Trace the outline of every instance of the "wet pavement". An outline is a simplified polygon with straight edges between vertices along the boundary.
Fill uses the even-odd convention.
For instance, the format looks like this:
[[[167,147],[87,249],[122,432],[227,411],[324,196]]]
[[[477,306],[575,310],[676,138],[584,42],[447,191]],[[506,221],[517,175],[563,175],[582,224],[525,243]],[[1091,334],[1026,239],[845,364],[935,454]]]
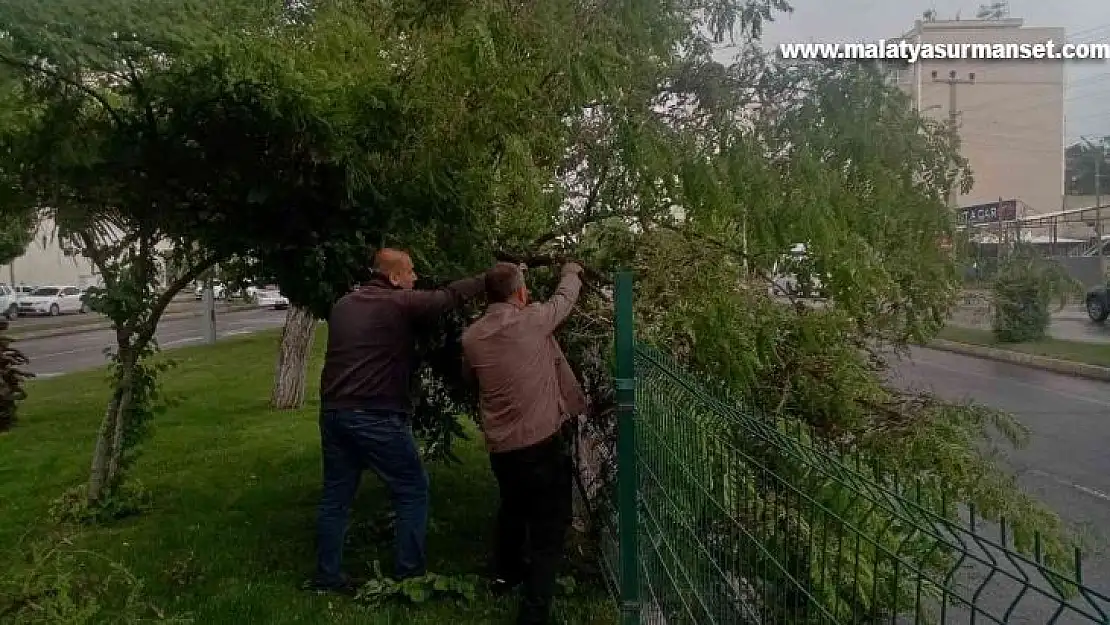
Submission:
[[[902,361],[893,367],[898,385],[932,391],[942,397],[955,400],[970,399],[1012,413],[1032,431],[1028,447],[1009,452],[1006,461],[1016,473],[1022,487],[1052,508],[1077,532],[1083,544],[1085,582],[1102,593],[1110,594],[1110,560],[1106,551],[1110,542],[1110,383],[1085,380],[1008,364],[926,349],[914,349],[910,361]]]
[[[1061,340],[1110,344],[1110,321],[1103,323],[1096,323],[1091,321],[1084,310],[1075,306],[1071,306],[1054,313],[1048,332],[1050,337]],[[983,329],[990,329],[990,317],[988,309],[984,307],[961,307],[953,315],[949,323],[960,326]]]
[[[74,371],[96,367],[106,363],[105,348],[114,347],[114,334],[109,328],[77,334],[15,341],[15,346],[29,358],[30,364],[25,369],[42,377],[51,377]],[[287,312],[267,309],[254,309],[217,315],[217,327],[218,339],[283,326]],[[203,344],[204,338],[201,317],[165,318],[159,324],[157,338],[162,349]]]

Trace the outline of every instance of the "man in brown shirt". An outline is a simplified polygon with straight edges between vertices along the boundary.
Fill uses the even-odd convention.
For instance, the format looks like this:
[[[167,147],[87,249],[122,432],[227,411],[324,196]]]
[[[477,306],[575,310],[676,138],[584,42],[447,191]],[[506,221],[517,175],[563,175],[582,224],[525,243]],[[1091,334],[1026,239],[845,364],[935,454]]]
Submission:
[[[355,583],[341,571],[343,545],[350,509],[364,469],[376,472],[389,490],[395,515],[395,574],[399,579],[425,574],[425,543],[428,501],[428,480],[411,431],[411,381],[416,369],[415,338],[421,326],[484,292],[484,276],[457,281],[437,290],[413,290],[416,276],[410,255],[398,250],[384,249],[375,254],[374,279],[338,300],[331,310],[328,322],[328,342],[320,387],[321,406],[320,425],[324,474],[317,528],[318,565],[314,585],[320,591],[353,592]]]
[[[490,303],[486,313],[463,333],[462,342],[466,366],[479,385],[482,428],[501,495],[494,559],[497,582],[503,589],[523,585],[518,625],[547,624],[565,537],[572,515],[573,464],[569,451],[569,438],[562,427],[568,419],[585,413],[586,401],[579,384],[553,334],[570,313],[579,295],[581,266],[570,262],[562,267],[562,278],[554,295],[546,303],[529,305],[529,295],[520,266],[501,262],[485,275],[486,294]]]

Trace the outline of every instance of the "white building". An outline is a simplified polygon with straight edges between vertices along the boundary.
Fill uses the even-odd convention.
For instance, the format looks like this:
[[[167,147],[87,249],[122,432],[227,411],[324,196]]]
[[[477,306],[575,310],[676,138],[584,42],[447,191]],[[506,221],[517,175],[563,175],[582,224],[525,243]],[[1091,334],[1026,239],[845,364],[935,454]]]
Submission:
[[[1062,204],[1064,159],[1064,109],[1065,63],[1059,60],[923,59],[894,71],[896,83],[908,93],[917,109],[926,115],[945,122],[954,103],[963,155],[969,160],[975,187],[967,194],[961,194],[957,203],[965,206],[996,202],[1001,198],[1018,200],[1032,213],[1046,213],[1060,210]],[[901,38],[912,43],[935,44],[1038,44],[1051,40],[1061,45],[1066,40],[1063,28],[1025,26],[1021,19],[920,20]]]
[[[40,286],[45,285],[74,285],[82,288],[99,284],[99,277],[91,262],[76,250],[63,247],[56,236],[55,224],[52,219],[44,218],[40,224],[34,238],[23,255],[4,267],[0,276],[0,281],[16,285]]]

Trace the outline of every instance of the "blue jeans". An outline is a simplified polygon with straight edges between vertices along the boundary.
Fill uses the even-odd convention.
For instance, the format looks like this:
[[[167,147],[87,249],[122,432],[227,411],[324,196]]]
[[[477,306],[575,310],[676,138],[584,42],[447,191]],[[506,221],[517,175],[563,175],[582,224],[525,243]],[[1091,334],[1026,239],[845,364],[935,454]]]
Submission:
[[[323,489],[318,511],[317,534],[318,560],[316,582],[325,586],[341,582],[342,553],[352,503],[355,497],[363,470],[370,469],[384,482],[390,494],[395,515],[395,577],[401,578],[424,575],[428,501],[428,477],[421,462],[407,414],[392,411],[355,409],[351,410],[322,410],[320,418],[320,426],[323,461]]]

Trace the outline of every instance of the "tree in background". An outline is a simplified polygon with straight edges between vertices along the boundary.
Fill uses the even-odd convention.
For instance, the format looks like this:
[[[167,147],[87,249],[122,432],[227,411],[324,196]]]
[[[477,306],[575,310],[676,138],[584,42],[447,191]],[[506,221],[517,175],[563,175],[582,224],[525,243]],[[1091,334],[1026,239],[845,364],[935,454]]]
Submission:
[[[1082,296],[1083,286],[1058,263],[1045,257],[1031,246],[1018,245],[1007,257],[1002,264],[993,285],[992,320],[992,330],[997,341],[1008,343],[1017,343],[1044,339],[1051,322],[1052,306],[1055,300],[1060,310],[1067,305],[1070,298]]]
[[[25,253],[27,247],[32,241],[38,228],[38,215],[33,211],[28,210],[5,218],[4,222],[0,227],[0,265],[8,265]]]
[[[1,170],[10,199],[1,209],[8,216],[33,211],[47,211],[58,226],[58,236],[90,258],[105,283],[90,300],[90,307],[111,319],[116,335],[113,363],[113,389],[96,442],[88,484],[81,495],[93,508],[111,498],[134,456],[157,399],[156,375],[165,365],[151,359],[157,349],[154,337],[159,319],[174,296],[222,258],[219,252],[200,247],[191,231],[218,228],[207,211],[215,207],[269,206],[289,198],[254,195],[250,184],[211,184],[215,180],[235,176],[236,170],[175,159],[185,150],[217,152],[225,147],[222,137],[206,137],[198,144],[184,142],[179,124],[191,124],[189,103],[166,100],[161,91],[164,81],[197,76],[179,68],[203,72],[204,59],[188,58],[193,45],[212,45],[231,28],[235,37],[263,17],[227,3],[196,3],[166,8],[124,1],[93,6],[59,1],[24,5],[7,4],[0,13],[0,64],[15,80],[16,88],[5,93],[4,111],[20,111],[19,118],[0,127]],[[172,281],[163,285],[159,265],[167,249],[178,270]],[[284,190],[303,185],[304,176],[283,169]]]
[[[1067,184],[1067,195],[1093,196],[1096,192],[1095,177],[1096,168],[1101,170],[1101,189],[1103,195],[1110,195],[1110,137],[1104,137],[1097,143],[1093,145],[1083,142],[1068,146],[1065,151],[1065,173]],[[1097,167],[1100,156],[1102,158],[1101,169]]]

